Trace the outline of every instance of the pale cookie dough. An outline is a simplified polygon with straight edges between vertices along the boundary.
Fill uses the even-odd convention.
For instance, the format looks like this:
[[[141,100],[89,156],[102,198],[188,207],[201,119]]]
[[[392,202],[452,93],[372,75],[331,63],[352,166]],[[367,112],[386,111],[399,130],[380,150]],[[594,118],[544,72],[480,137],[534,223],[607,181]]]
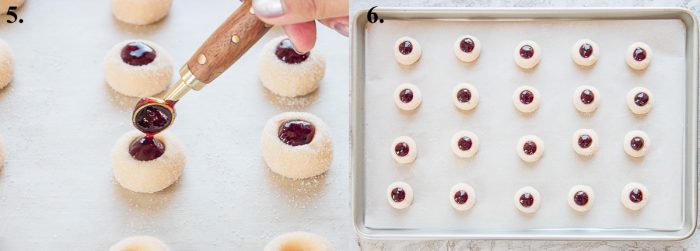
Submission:
[[[644,132],[639,130],[634,130],[627,133],[624,138],[623,146],[624,150],[629,156],[634,157],[641,157],[645,156],[647,152],[651,142],[648,135]]]
[[[454,153],[459,157],[464,158],[470,158],[478,152],[479,148],[479,139],[475,133],[468,131],[460,131],[453,135],[451,142],[451,148]]]
[[[653,54],[651,48],[647,44],[640,42],[635,42],[628,47],[626,51],[625,58],[626,62],[630,68],[637,70],[643,70],[647,68],[651,62]]]
[[[411,186],[404,182],[398,181],[391,184],[387,189],[387,199],[389,203],[393,208],[398,209],[404,209],[408,207],[412,204],[413,198],[413,191]]]
[[[590,129],[579,129],[573,134],[572,139],[572,147],[576,153],[582,156],[590,156],[594,154],[598,150],[599,146],[599,139],[597,134],[594,130]]]
[[[600,103],[601,96],[599,92],[596,87],[584,85],[577,88],[573,95],[573,103],[575,108],[579,111],[585,113],[589,113],[595,111],[598,107]]]
[[[421,57],[422,51],[420,44],[414,39],[410,37],[402,37],[397,39],[393,47],[394,53],[395,58],[397,62],[403,65],[411,65],[418,61]]]
[[[568,203],[571,208],[576,211],[580,212],[584,212],[589,211],[592,207],[595,200],[595,196],[593,190],[590,186],[582,185],[576,185],[571,188],[568,194]]]
[[[573,47],[571,53],[572,60],[577,64],[583,66],[590,66],[595,64],[600,56],[600,50],[597,43],[589,39],[581,39],[576,42]]]
[[[168,15],[172,4],[172,0],[112,0],[112,12],[115,18],[123,22],[136,25],[147,25],[159,21]]]
[[[414,162],[417,156],[417,149],[415,141],[411,137],[405,136],[400,136],[393,140],[391,147],[392,152],[392,156],[395,161],[400,164],[406,164]]]
[[[641,115],[649,113],[652,109],[654,104],[654,97],[651,92],[647,89],[643,87],[636,87],[628,92],[627,97],[627,105],[631,112],[635,114]]]
[[[309,52],[301,54],[296,51],[288,37],[284,36],[280,36],[272,39],[263,46],[259,60],[259,75],[262,85],[273,93],[280,96],[291,97],[303,96],[312,93],[318,89],[325,74],[326,63],[324,55],[314,48]]]
[[[111,154],[114,177],[121,186],[134,192],[147,193],[154,193],[162,190],[168,187],[177,181],[181,175],[186,163],[186,158],[182,144],[173,135],[168,132],[164,132],[156,135],[155,138],[161,141],[165,146],[165,151],[162,156],[150,161],[143,161],[135,159],[129,154],[129,147],[133,141],[144,136],[142,132],[134,130],[123,135],[115,144]]]
[[[460,61],[465,62],[471,62],[476,60],[480,55],[481,50],[481,46],[480,42],[476,37],[469,35],[464,35],[456,40],[454,44],[454,54]]]
[[[453,186],[450,191],[449,197],[450,203],[455,210],[462,211],[466,211],[472,208],[476,201],[476,195],[474,189],[469,185],[465,183],[458,183]]]
[[[402,110],[407,111],[414,110],[419,107],[422,102],[422,95],[420,90],[417,86],[407,83],[399,85],[395,90],[394,95],[394,101],[397,107]]]
[[[261,143],[263,156],[267,165],[273,172],[291,179],[304,179],[313,177],[325,173],[330,167],[333,157],[333,145],[330,131],[326,124],[318,117],[310,113],[300,112],[285,112],[270,118],[267,122],[263,130]],[[309,130],[314,131],[309,134]]]
[[[12,50],[8,44],[4,40],[0,39],[0,90],[6,87],[12,81],[14,77],[15,67],[15,59]]]
[[[634,211],[642,209],[646,205],[649,198],[649,194],[646,187],[639,183],[632,182],[628,184],[622,189],[621,196],[621,203],[627,208]]]
[[[544,150],[544,144],[542,140],[538,137],[534,135],[527,135],[520,138],[517,145],[516,150],[519,157],[524,161],[528,163],[538,161],[542,157]]]
[[[453,102],[456,107],[461,110],[465,110],[465,111],[474,109],[478,105],[479,101],[479,94],[477,90],[473,85],[466,83],[457,84],[453,90],[452,96]]]
[[[534,213],[539,209],[541,202],[541,197],[539,192],[534,188],[530,186],[526,186],[519,189],[515,194],[514,199],[514,203],[516,208],[523,213],[529,214]]]
[[[530,113],[536,111],[539,107],[541,100],[540,94],[537,89],[531,86],[521,86],[514,91],[513,98],[513,103],[516,109],[521,112],[526,113]]]
[[[172,79],[173,67],[170,56],[163,48],[151,41],[139,40],[128,40],[119,43],[112,47],[104,59],[104,69],[105,79],[109,86],[116,91],[126,96],[139,97],[143,97],[152,96],[166,90]],[[148,53],[155,53],[155,57],[151,60],[145,60],[146,54],[145,50]]]
[[[122,240],[110,247],[109,251],[170,251],[169,247],[163,242],[155,237],[147,236],[132,236],[134,237],[129,237]]]
[[[334,249],[331,243],[324,237],[317,234],[306,232],[289,232],[276,237],[272,240],[264,247],[263,251],[333,251]]]
[[[542,52],[539,45],[533,41],[526,40],[522,42],[517,45],[514,51],[514,59],[516,64],[520,67],[524,69],[530,69],[535,67],[540,61]]]
[[[25,1],[26,0],[10,0],[8,1],[9,5],[7,6],[15,6],[19,8],[19,7],[23,6],[23,5]]]

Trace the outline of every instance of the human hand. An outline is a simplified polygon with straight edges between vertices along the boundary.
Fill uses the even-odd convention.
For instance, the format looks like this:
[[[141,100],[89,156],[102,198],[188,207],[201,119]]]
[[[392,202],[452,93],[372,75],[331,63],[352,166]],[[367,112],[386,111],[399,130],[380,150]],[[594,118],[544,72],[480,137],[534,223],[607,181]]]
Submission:
[[[348,0],[253,0],[253,6],[255,13],[263,22],[276,25],[281,25],[293,44],[296,50],[303,53],[309,51],[314,47],[316,39],[316,20],[343,35],[348,36],[348,25],[349,21],[348,16]]]

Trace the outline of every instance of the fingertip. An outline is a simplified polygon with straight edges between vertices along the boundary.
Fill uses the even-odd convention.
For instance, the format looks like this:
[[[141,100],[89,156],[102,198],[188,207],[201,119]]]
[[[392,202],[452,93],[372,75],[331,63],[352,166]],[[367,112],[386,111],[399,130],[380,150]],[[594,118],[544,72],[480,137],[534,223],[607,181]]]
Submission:
[[[314,21],[307,22],[288,25],[284,25],[283,28],[285,32],[293,44],[295,48],[298,52],[303,53],[309,52],[315,45],[316,37],[316,26]]]

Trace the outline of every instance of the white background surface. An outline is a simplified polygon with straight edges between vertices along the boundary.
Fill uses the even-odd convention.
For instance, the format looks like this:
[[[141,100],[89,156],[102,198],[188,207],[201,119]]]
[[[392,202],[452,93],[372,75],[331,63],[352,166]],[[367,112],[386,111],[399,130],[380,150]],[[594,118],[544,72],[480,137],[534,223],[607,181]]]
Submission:
[[[164,191],[153,195],[132,193],[114,183],[111,171],[110,152],[116,139],[132,128],[130,121],[131,110],[136,100],[115,94],[104,82],[102,64],[104,55],[115,43],[132,38],[144,38],[162,45],[173,57],[175,67],[179,68],[214,29],[239,5],[239,1],[216,0],[200,1],[175,1],[170,16],[155,25],[137,28],[119,23],[112,18],[109,1],[70,1],[28,0],[18,13],[25,23],[8,24],[0,20],[0,37],[10,44],[17,59],[15,81],[0,93],[0,133],[7,147],[7,160],[0,174],[0,250],[103,250],[124,237],[145,234],[160,237],[175,250],[260,250],[272,238],[284,232],[301,230],[321,233],[342,249],[354,244],[349,208],[348,135],[348,40],[325,28],[319,28],[320,40],[317,47],[327,58],[327,73],[319,92],[302,99],[284,100],[268,93],[258,82],[257,59],[262,43],[258,44],[226,73],[202,91],[189,93],[178,105],[178,118],[171,130],[185,145],[188,161],[180,182]],[[267,119],[280,112],[293,110],[309,111],[321,117],[329,125],[335,143],[334,162],[329,172],[320,178],[303,181],[290,181],[270,172],[263,162],[259,148],[261,130]],[[281,34],[280,30],[274,29],[262,41]]]
[[[497,240],[466,240],[436,241],[378,241],[360,240],[359,243],[363,250],[495,250],[585,250],[589,249],[604,250],[650,250],[667,249],[671,250],[696,249],[700,247],[700,237],[695,235],[687,240],[674,242],[650,241],[523,241]],[[700,5],[700,1],[635,1],[631,0],[605,1],[549,1],[545,0],[517,1],[513,0],[491,1],[435,1],[417,0],[395,1],[379,1],[359,0],[351,2],[351,12],[375,6],[412,6],[435,7],[439,6],[462,7],[516,7],[549,6],[564,7],[587,6],[677,6],[686,7],[698,13],[697,9]]]

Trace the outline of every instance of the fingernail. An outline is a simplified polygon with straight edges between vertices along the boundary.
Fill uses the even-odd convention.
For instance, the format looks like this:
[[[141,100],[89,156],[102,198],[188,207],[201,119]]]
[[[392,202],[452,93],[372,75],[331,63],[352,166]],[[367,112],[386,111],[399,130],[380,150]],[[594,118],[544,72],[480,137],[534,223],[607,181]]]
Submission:
[[[284,8],[283,10],[282,0],[253,0],[253,7],[256,14],[265,17],[270,17],[268,18],[276,17],[280,16],[284,14]]]
[[[333,29],[344,36],[349,36],[348,24],[346,23],[338,22],[333,25]]]

